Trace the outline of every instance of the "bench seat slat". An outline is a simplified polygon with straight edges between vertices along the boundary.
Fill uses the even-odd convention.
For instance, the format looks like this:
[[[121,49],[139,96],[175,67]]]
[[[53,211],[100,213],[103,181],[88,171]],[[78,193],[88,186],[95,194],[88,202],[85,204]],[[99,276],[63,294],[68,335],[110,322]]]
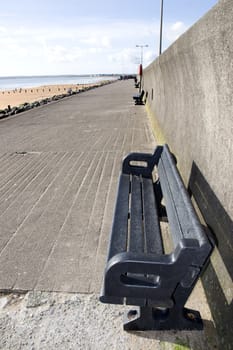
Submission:
[[[126,251],[127,247],[128,229],[128,222],[129,200],[130,179],[130,175],[121,174],[119,181],[118,190],[118,198],[115,209],[114,221],[113,223],[112,230],[111,239],[109,247],[109,251],[108,260],[112,258],[116,254]]]
[[[142,202],[141,185],[141,181],[139,176],[132,176],[132,183],[131,200],[130,223],[129,249],[127,249],[131,252],[141,253],[144,252],[144,238],[142,220]]]
[[[163,247],[160,228],[157,206],[155,200],[154,189],[152,179],[143,178],[142,182],[143,186],[142,194],[143,202],[144,223],[145,247],[145,252],[150,254],[163,255]]]

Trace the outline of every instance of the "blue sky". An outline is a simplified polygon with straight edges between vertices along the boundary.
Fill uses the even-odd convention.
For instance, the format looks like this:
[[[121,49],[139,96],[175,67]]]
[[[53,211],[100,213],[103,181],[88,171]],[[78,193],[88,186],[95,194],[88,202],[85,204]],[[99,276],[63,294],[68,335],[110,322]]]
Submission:
[[[136,73],[140,58],[140,49],[136,45],[148,44],[149,48],[144,48],[144,66],[148,65],[158,55],[159,45],[160,0],[67,0],[40,0],[34,1],[30,0],[9,0],[1,2],[0,23],[0,76],[25,75],[74,74],[119,73]],[[165,49],[215,5],[218,0],[164,0],[163,48]]]

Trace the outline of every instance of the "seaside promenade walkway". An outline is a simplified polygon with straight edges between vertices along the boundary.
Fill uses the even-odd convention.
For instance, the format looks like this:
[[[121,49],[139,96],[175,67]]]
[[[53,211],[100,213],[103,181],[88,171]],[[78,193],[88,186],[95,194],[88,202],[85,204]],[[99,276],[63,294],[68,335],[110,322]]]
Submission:
[[[131,151],[153,152],[155,142],[144,106],[134,106],[132,96],[135,92],[132,81],[121,81],[76,95],[49,105],[41,107],[0,121],[0,349],[9,350],[62,350],[131,349],[140,350],[189,349],[200,350],[215,349],[211,318],[200,283],[192,297],[192,304],[188,306],[200,310],[205,323],[205,332],[123,332],[122,321],[126,306],[102,304],[98,301],[106,258],[118,179],[122,158]]]
[[[135,91],[132,80],[119,82],[92,90],[40,108],[0,121],[0,291],[22,291],[33,290],[79,292],[99,292],[106,254],[108,237],[111,224],[118,175],[123,156],[132,151],[147,151],[152,152],[155,145],[144,107],[134,106],[132,96]]]

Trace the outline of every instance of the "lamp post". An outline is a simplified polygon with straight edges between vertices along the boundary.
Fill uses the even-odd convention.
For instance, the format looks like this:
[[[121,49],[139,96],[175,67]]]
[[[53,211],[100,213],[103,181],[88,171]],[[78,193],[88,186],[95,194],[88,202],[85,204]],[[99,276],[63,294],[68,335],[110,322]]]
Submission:
[[[143,65],[143,49],[144,47],[148,47],[150,45],[137,45],[135,46],[141,48],[141,57],[140,64]]]
[[[143,61],[143,49],[144,47],[148,47],[150,45],[137,45],[135,46],[141,48],[141,52],[140,65],[140,70],[139,75],[140,73],[140,79],[139,92],[141,92],[142,78]]]
[[[159,55],[161,55],[162,51],[162,40],[163,24],[163,0],[161,0],[161,9],[160,24],[160,40],[159,51]]]

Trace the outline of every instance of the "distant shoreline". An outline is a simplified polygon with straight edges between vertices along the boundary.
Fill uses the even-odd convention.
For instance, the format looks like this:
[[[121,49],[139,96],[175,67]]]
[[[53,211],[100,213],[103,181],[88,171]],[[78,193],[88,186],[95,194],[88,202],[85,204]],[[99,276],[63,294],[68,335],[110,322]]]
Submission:
[[[120,77],[117,75],[78,75],[46,75],[42,76],[18,76],[4,77],[0,77],[0,92],[4,90],[12,90],[20,88],[34,88],[40,86],[54,85],[81,84],[85,84],[98,83],[102,81],[111,80],[116,80]]]

